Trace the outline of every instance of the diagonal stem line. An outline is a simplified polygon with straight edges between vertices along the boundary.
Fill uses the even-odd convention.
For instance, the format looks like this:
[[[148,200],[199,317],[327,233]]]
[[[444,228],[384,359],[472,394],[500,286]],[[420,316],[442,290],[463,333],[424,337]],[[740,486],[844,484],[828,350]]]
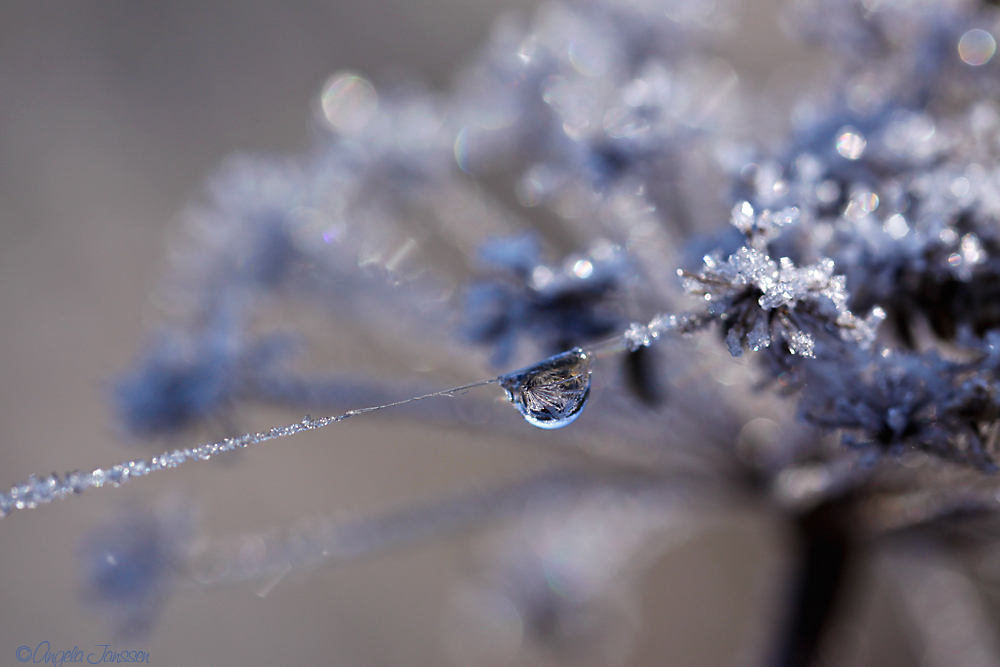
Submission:
[[[25,481],[14,485],[8,493],[0,495],[0,518],[6,517],[15,509],[30,509],[107,484],[117,487],[132,479],[177,466],[193,460],[207,460],[220,454],[263,442],[321,428],[355,416],[440,396],[453,396],[477,387],[493,384],[502,384],[506,378],[529,372],[545,362],[492,378],[385,404],[351,410],[343,414],[313,419],[307,416],[299,422],[262,432],[250,433],[197,447],[172,450],[151,458],[130,460],[105,469],[99,468],[88,473],[73,471],[61,476],[55,473],[43,478],[33,474]],[[628,335],[624,334],[594,345],[585,353],[602,356],[619,353],[630,348]],[[663,316],[657,316],[645,329],[652,337],[642,344],[648,344],[670,329],[658,323]]]
[[[0,495],[0,518],[6,517],[15,509],[31,509],[71,495],[78,495],[89,488],[101,487],[107,484],[117,487],[134,478],[141,477],[160,470],[171,468],[193,460],[207,460],[223,453],[307,431],[319,429],[352,417],[383,409],[441,396],[454,396],[476,387],[497,383],[499,378],[489,379],[382,405],[357,409],[338,415],[314,419],[307,416],[299,422],[262,432],[250,433],[195,447],[169,451],[149,459],[137,459],[124,462],[106,469],[99,468],[89,473],[74,471],[61,476],[53,473],[44,479],[32,474],[27,481],[14,485],[8,493]]]

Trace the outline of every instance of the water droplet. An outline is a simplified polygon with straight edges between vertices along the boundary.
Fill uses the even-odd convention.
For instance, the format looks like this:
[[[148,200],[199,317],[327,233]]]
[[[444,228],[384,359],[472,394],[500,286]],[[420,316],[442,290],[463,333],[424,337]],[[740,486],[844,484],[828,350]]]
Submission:
[[[579,347],[567,352],[556,355],[536,364],[504,375],[499,378],[499,384],[507,393],[509,399],[530,424],[543,429],[555,429],[564,427],[576,419],[582,411],[590,395],[591,360],[588,354]]]
[[[530,286],[536,290],[541,290],[548,286],[553,280],[555,276],[551,269],[543,265],[540,265],[533,269],[529,282]]]
[[[834,202],[840,197],[841,191],[840,185],[836,181],[830,180],[825,180],[816,187],[816,196],[819,201],[824,204],[830,204]]]
[[[996,48],[996,42],[994,38],[989,32],[979,29],[972,29],[963,34],[958,45],[959,57],[966,63],[973,66],[980,66],[986,64],[994,55]]]
[[[903,215],[897,213],[886,220],[883,226],[884,230],[894,239],[900,239],[907,235],[910,230],[908,223]]]
[[[866,139],[858,129],[851,126],[845,126],[838,132],[835,145],[838,153],[845,158],[852,160],[856,160],[861,157],[866,147]]]
[[[335,74],[325,83],[321,96],[321,108],[328,122],[339,131],[347,133],[354,133],[364,128],[375,115],[378,107],[378,98],[375,89],[366,79],[349,72]]]
[[[593,263],[582,258],[574,263],[571,270],[572,274],[581,280],[589,278],[593,274],[594,268]]]

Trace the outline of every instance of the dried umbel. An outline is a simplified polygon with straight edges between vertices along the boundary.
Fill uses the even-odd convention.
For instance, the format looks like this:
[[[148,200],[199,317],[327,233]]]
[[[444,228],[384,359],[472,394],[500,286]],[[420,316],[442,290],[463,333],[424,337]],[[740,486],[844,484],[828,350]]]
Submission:
[[[994,7],[975,3],[797,2],[787,20],[829,56],[810,79],[824,84],[821,94],[798,90],[786,137],[756,136],[759,108],[718,49],[732,7],[725,3],[608,0],[575,6],[547,5],[527,29],[503,28],[449,96],[378,89],[356,72],[334,75],[321,92],[321,136],[312,152],[298,159],[244,159],[213,180],[211,202],[188,216],[194,240],[173,275],[174,319],[117,388],[122,421],[136,438],[184,433],[241,405],[271,403],[335,414],[82,473],[31,478],[0,495],[0,515],[323,426],[338,443],[340,421],[391,408],[410,420],[429,419],[580,450],[598,459],[499,488],[354,522],[326,519],[173,549],[154,520],[116,549],[138,574],[131,598],[115,568],[92,569],[96,588],[148,620],[171,588],[280,578],[285,573],[501,517],[525,519],[482,579],[457,598],[456,607],[493,624],[498,655],[512,661],[531,641],[568,663],[625,661],[628,631],[601,633],[605,618],[631,618],[628,601],[643,568],[725,508],[755,506],[778,518],[798,540],[787,615],[771,635],[771,665],[806,665],[815,660],[858,560],[881,551],[904,572],[930,564],[906,539],[938,555],[958,532],[969,551],[995,549],[995,531],[969,531],[960,517],[976,513],[995,529],[1000,487],[995,478],[1000,409],[1000,137]],[[442,366],[436,374],[398,370],[386,379],[297,370],[305,336],[272,311],[287,302],[359,330],[372,345],[423,368]],[[989,656],[990,630],[963,643]],[[912,610],[918,625],[927,625],[929,603],[922,597]],[[498,386],[524,418],[497,409]],[[460,395],[471,407],[466,412],[443,407]],[[451,642],[472,663],[470,644]]]

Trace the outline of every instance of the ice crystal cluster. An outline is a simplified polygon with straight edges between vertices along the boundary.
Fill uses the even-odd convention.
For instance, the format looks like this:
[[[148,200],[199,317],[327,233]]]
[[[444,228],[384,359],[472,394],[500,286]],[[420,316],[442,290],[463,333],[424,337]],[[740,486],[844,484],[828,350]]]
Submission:
[[[133,543],[110,542],[88,575],[96,596],[137,612],[125,625],[146,625],[171,588],[252,580],[501,517],[520,518],[478,586],[457,604],[497,633],[511,614],[524,630],[510,653],[487,655],[451,636],[457,663],[523,660],[540,655],[569,664],[619,664],[627,661],[631,597],[642,570],[708,516],[734,504],[756,502],[785,521],[797,538],[786,611],[766,633],[764,665],[808,665],[824,652],[858,560],[878,549],[901,570],[943,567],[965,582],[975,576],[950,555],[995,549],[1000,378],[1000,61],[994,57],[1000,10],[979,0],[800,0],[783,8],[782,25],[823,56],[787,106],[744,84],[722,54],[745,6],[689,0],[598,0],[545,6],[528,23],[504,22],[446,95],[411,86],[378,88],[357,72],[335,73],[318,95],[315,147],[304,156],[235,158],[212,180],[205,200],[192,208],[161,302],[170,305],[165,324],[116,388],[116,408],[133,439],[181,438],[236,415],[238,406],[268,403],[341,414],[82,473],[31,478],[0,497],[0,514],[328,424],[393,404],[408,419],[476,421],[417,397],[453,395],[457,385],[488,411],[497,384],[521,412],[490,416],[490,428],[586,451],[600,466],[554,472],[518,484],[355,523],[324,520],[252,537],[191,540],[153,516]],[[975,600],[917,582],[910,613],[932,664],[997,664],[1000,658],[991,622],[970,626],[934,616],[931,599],[986,619]],[[379,369],[366,376],[300,370],[308,354],[303,315],[327,317],[398,359],[439,373]],[[265,546],[249,560],[240,545],[252,538]],[[591,398],[591,375],[603,377],[601,396]]]
[[[741,356],[743,339],[754,352],[771,345],[771,331],[776,322],[781,328],[781,337],[790,353],[810,357],[814,357],[815,337],[808,329],[823,324],[830,330],[854,340],[863,348],[868,348],[874,339],[877,327],[884,315],[878,308],[865,320],[858,320],[847,308],[846,277],[834,274],[835,262],[825,257],[815,265],[800,269],[786,256],[777,263],[768,255],[767,242],[782,226],[798,219],[798,209],[790,208],[773,215],[767,210],[756,220],[750,202],[742,202],[733,210],[733,224],[748,237],[748,243],[723,261],[721,252],[706,256],[703,272],[691,276],[679,269],[686,292],[712,302],[708,313],[719,317],[726,329],[725,340],[733,356]]]

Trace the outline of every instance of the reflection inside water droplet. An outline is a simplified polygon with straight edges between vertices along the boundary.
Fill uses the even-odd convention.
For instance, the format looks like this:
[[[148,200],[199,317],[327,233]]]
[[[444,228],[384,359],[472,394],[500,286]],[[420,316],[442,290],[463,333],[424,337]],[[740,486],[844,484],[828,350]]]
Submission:
[[[576,419],[583,410],[590,394],[591,360],[585,351],[578,347],[567,352],[556,355],[534,365],[500,376],[499,384],[507,393],[509,399],[529,423],[542,429],[554,429],[564,427]]]

